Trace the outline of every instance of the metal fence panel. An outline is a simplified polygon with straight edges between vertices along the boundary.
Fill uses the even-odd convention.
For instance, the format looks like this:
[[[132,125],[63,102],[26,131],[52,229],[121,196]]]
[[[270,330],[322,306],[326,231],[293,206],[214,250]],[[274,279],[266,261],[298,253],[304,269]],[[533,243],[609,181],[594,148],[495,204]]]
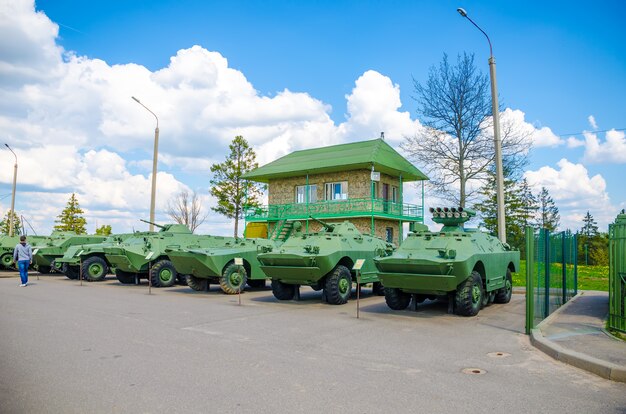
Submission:
[[[619,331],[626,332],[626,215],[623,210],[617,217],[614,223],[609,225],[609,310],[608,327]]]

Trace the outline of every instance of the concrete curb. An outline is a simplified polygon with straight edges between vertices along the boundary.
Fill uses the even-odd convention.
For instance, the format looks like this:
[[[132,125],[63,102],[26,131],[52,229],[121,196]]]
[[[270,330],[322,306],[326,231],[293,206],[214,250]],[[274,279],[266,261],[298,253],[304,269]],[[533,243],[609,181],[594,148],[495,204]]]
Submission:
[[[571,350],[569,350],[543,336],[540,327],[543,325],[548,325],[554,317],[585,292],[580,292],[566,304],[558,309],[531,331],[530,339],[533,346],[555,359],[613,381],[626,383],[626,367],[622,366]]]

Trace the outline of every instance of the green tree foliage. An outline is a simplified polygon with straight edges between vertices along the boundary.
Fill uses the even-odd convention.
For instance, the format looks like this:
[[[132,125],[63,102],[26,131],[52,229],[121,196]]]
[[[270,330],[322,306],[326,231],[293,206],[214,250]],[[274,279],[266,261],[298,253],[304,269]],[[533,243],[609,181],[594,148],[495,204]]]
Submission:
[[[97,235],[101,235],[108,236],[112,233],[112,229],[111,225],[102,225],[96,229],[95,234]]]
[[[580,234],[581,234],[587,237],[592,237],[598,234],[598,228],[597,223],[588,210],[583,220],[583,225],[581,229]]]
[[[4,218],[0,223],[0,234],[7,235],[9,234],[10,226],[10,220],[11,214],[13,217],[14,224],[13,227],[14,231],[13,232],[14,235],[18,235],[21,234],[21,223],[20,219],[17,214],[9,210],[8,210]]]
[[[578,235],[578,259],[579,263],[583,264],[603,266],[607,266],[609,261],[608,254],[608,233],[599,233],[597,223],[588,210],[583,219],[583,225]]]
[[[257,184],[241,178],[242,175],[258,167],[256,160],[256,154],[242,136],[236,136],[229,146],[230,153],[224,162],[212,165],[210,169],[214,176],[210,181],[211,185],[210,194],[217,198],[218,203],[216,207],[211,207],[214,211],[235,220],[234,237],[238,236],[238,223],[244,213],[244,204],[248,207],[259,207],[262,188]]]
[[[558,228],[560,221],[560,217],[559,210],[546,187],[542,187],[541,191],[538,198],[539,209],[538,212],[538,226],[553,232]]]
[[[61,231],[73,231],[79,234],[86,234],[86,220],[82,215],[84,212],[80,207],[75,193],[72,194],[61,214],[57,216],[59,220],[55,220],[56,225],[54,226],[54,230]]]

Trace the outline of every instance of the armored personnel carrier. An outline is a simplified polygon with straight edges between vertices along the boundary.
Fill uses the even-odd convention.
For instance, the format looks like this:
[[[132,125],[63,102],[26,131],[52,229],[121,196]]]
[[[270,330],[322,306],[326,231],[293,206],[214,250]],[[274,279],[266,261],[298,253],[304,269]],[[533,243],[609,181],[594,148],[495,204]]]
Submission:
[[[361,270],[361,284],[375,283],[379,281],[373,261],[373,257],[389,255],[393,250],[393,245],[375,237],[361,234],[355,226],[348,221],[336,224],[331,224],[312,218],[324,226],[320,232],[291,237],[282,246],[275,248],[266,246],[257,257],[265,274],[272,279],[272,288],[274,296],[281,301],[293,298],[299,285],[306,285],[316,290],[323,290],[325,299],[329,304],[345,304],[349,299],[356,276],[352,269],[357,259],[365,259],[364,265]]]
[[[51,269],[56,268],[54,263],[55,259],[62,257],[69,247],[76,245],[89,244],[97,243],[105,240],[107,236],[91,235],[78,235],[74,232],[62,231],[55,231],[49,236],[37,241],[32,245],[33,253],[33,264],[40,273],[49,273]]]
[[[511,300],[512,284],[511,272],[516,272],[519,268],[520,257],[519,253],[489,234],[463,228],[462,224],[474,216],[475,212],[461,208],[430,208],[434,222],[444,225],[439,232],[431,232],[424,226],[410,233],[396,252],[389,256],[374,259],[378,271],[378,275],[385,287],[385,297],[387,305],[392,309],[397,310],[405,309],[409,304],[413,294],[417,302],[440,296],[447,296],[449,301],[449,309],[459,315],[468,316],[476,316],[482,307],[492,302],[507,303]]]
[[[107,274],[111,272],[111,265],[104,252],[104,248],[118,245],[133,235],[133,233],[126,233],[128,234],[110,235],[101,243],[78,245],[68,248],[63,257],[55,259],[55,266],[70,279],[75,279],[79,278],[82,264],[82,279],[88,281],[100,281],[104,280]]]
[[[4,235],[6,236],[0,236],[0,264],[2,268],[7,270],[16,268],[13,262],[13,255],[15,246],[19,243],[20,235],[12,236]],[[27,236],[27,241],[31,246],[38,243],[46,238],[46,236]]]
[[[257,257],[258,252],[274,249],[279,246],[281,242],[269,239],[255,238],[238,239],[230,237],[224,237],[220,245],[201,249],[193,248],[165,250],[177,271],[187,275],[187,285],[198,292],[208,290],[210,284],[219,284],[222,291],[228,294],[235,294],[244,289],[246,283],[251,287],[261,287],[266,285],[266,274],[261,270]],[[235,258],[242,258],[243,265],[235,265]]]
[[[172,224],[160,225],[142,220],[147,223],[152,224],[159,228],[159,232],[137,232],[120,243],[114,246],[105,246],[103,250],[107,261],[114,267],[117,279],[124,284],[130,284],[137,283],[140,278],[150,278],[153,287],[169,287],[174,285],[178,279],[180,283],[186,284],[186,276],[177,272],[165,250],[170,251],[187,248],[200,248],[218,245],[222,241],[214,236],[193,234],[187,226],[180,224]]]

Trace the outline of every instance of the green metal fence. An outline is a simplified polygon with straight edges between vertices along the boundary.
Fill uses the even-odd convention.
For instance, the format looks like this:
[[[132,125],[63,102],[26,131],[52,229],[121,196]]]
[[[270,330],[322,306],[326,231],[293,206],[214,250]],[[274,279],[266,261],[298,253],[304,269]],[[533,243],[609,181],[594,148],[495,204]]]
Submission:
[[[624,332],[626,332],[626,215],[622,209],[622,213],[618,215],[614,223],[609,225],[609,310],[608,327]]]
[[[577,246],[576,235],[568,231],[552,234],[546,229],[536,230],[528,226],[526,233],[526,334],[530,332],[536,325],[577,294]]]

